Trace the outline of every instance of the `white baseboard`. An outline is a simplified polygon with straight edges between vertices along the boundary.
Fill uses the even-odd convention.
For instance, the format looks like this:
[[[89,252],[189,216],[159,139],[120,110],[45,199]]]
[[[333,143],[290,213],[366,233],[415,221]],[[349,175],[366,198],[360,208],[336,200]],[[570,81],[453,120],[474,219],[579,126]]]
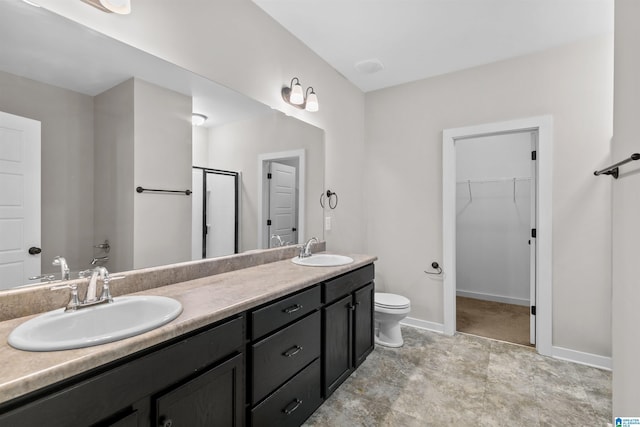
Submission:
[[[530,304],[529,299],[517,298],[484,293],[470,291],[460,290],[456,290],[456,295],[458,296],[488,301],[492,301],[510,304],[525,306],[529,306]]]
[[[409,326],[421,329],[439,333],[444,333],[444,325],[440,323],[433,322],[407,317],[401,321],[400,324]]]
[[[559,359],[581,364],[607,370],[612,371],[612,358],[610,357],[602,356],[561,347],[553,346],[552,349],[552,357]]]

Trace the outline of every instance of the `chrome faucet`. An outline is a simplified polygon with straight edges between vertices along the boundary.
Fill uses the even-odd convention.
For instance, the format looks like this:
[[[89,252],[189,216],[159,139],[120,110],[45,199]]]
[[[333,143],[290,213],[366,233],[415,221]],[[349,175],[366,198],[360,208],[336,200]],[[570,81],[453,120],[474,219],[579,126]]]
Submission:
[[[97,267],[91,271],[91,276],[84,301],[80,301],[78,294],[78,286],[75,284],[67,284],[51,287],[50,290],[67,289],[71,289],[71,298],[64,311],[72,311],[105,303],[112,303],[113,299],[110,290],[110,280],[124,278],[124,276],[117,276],[111,277],[105,267]],[[97,281],[102,280],[102,291],[99,298],[97,296]],[[88,272],[83,270],[81,278]]]
[[[312,237],[303,245],[300,248],[299,258],[304,258],[309,257],[312,255],[311,250],[311,244],[315,242],[315,243],[319,243],[318,239],[316,237]]]
[[[61,280],[66,281],[66,280],[70,280],[70,270],[64,257],[56,256],[53,261],[52,264],[54,266],[60,266],[61,270]]]
[[[280,247],[284,246],[284,243],[280,235],[276,234],[272,234],[270,240],[272,243],[275,238],[277,240],[277,244],[276,247]]]

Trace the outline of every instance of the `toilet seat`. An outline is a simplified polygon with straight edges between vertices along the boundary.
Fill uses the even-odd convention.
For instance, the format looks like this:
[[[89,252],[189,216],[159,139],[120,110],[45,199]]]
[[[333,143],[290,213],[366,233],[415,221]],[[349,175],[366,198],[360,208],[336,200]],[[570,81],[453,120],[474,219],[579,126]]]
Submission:
[[[374,298],[376,308],[377,307],[385,309],[397,309],[397,310],[409,308],[410,306],[410,302],[407,298],[400,295],[393,294],[389,293],[375,293]]]

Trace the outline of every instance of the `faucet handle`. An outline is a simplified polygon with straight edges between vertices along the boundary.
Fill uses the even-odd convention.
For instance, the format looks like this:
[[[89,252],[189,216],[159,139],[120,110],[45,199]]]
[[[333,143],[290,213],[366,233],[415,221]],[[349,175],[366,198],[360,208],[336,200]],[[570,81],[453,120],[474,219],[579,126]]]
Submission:
[[[78,288],[76,284],[62,284],[64,285],[59,285],[51,287],[50,286],[49,290],[71,289],[71,296],[70,300],[65,309],[65,311],[76,310],[80,304],[78,293]]]

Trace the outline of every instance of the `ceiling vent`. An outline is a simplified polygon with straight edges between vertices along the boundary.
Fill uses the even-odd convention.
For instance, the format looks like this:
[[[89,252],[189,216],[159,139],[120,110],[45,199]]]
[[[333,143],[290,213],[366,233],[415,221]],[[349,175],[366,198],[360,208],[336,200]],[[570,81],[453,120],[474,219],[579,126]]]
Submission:
[[[364,60],[359,62],[355,64],[355,69],[362,74],[372,74],[381,71],[384,67],[380,60],[376,59],[370,59]]]

